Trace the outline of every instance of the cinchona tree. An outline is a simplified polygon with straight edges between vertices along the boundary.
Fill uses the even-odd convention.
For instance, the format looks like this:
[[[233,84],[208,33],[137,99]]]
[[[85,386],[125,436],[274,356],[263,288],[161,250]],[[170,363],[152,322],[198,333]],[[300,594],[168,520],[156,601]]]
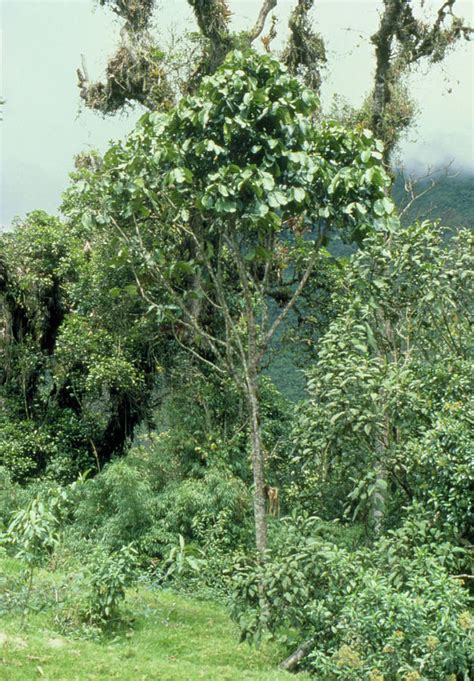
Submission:
[[[169,114],[146,114],[125,144],[110,149],[99,172],[89,180],[90,205],[97,206],[86,218],[110,225],[124,239],[132,261],[143,263],[135,269],[136,285],[149,304],[149,312],[174,325],[176,341],[218,373],[232,376],[245,399],[248,410],[249,447],[253,469],[256,546],[262,558],[267,545],[265,513],[265,466],[260,419],[260,378],[263,360],[275,333],[302,292],[317,263],[320,250],[334,232],[359,241],[369,228],[383,228],[394,206],[384,195],[389,181],[381,165],[381,146],[369,131],[347,131],[337,125],[316,125],[317,98],[274,59],[248,51],[231,53],[214,75],[204,78],[195,96],[184,98]],[[270,316],[269,301],[273,288],[286,284],[290,295],[276,317]]]

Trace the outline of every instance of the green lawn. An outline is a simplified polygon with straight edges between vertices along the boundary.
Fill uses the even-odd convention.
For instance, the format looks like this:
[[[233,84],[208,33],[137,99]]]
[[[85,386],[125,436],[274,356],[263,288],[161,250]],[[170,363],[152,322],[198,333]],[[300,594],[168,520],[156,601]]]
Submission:
[[[238,643],[238,632],[223,608],[218,605],[191,599],[168,592],[154,593],[144,589],[129,593],[126,606],[134,614],[134,624],[119,636],[103,643],[60,636],[55,628],[52,610],[29,615],[26,627],[22,631],[19,617],[4,615],[0,620],[0,679],[7,681],[26,681],[37,679],[48,681],[66,681],[119,679],[123,681],[190,681],[201,679],[208,681],[277,681],[296,677],[276,669],[283,652],[274,646],[267,645],[257,649]],[[12,561],[0,561],[0,575],[12,569]],[[306,675],[299,675],[297,679],[308,679]]]

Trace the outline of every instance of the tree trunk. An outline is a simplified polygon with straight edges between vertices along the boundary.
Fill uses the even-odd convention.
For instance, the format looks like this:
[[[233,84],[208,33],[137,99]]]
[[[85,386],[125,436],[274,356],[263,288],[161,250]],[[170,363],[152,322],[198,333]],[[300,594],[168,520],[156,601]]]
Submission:
[[[302,660],[309,655],[315,647],[317,641],[313,638],[312,638],[305,642],[293,653],[282,662],[280,664],[280,668],[286,671],[292,672],[297,669]]]
[[[249,372],[246,383],[249,411],[252,457],[252,462],[254,486],[254,508],[256,547],[261,560],[263,560],[267,546],[267,529],[265,507],[265,470],[262,440],[258,391],[258,374],[255,368]]]
[[[254,367],[246,377],[246,386],[249,412],[254,488],[254,515],[256,546],[260,565],[264,564],[266,558],[267,542],[267,525],[265,507],[265,466],[262,439],[258,387],[258,370]],[[270,608],[264,582],[259,579],[258,588],[261,622],[263,628],[267,628],[270,617]]]
[[[387,490],[386,486],[387,482],[387,473],[383,463],[379,462],[375,468],[375,483],[376,487],[372,497],[372,522],[374,531],[377,536],[381,534],[385,513],[385,509],[387,494]],[[385,448],[381,448],[380,455],[385,456]]]
[[[379,438],[375,444],[375,448],[378,459],[374,469],[375,475],[375,489],[372,498],[371,516],[373,529],[376,535],[380,535],[382,530],[385,514],[385,510],[388,493],[387,482],[387,460],[390,444],[390,435],[391,423],[389,415],[385,412]],[[392,364],[393,358],[390,352],[388,356],[388,361]],[[385,407],[387,399],[384,395],[382,405]],[[390,324],[386,323],[386,328],[390,328]]]
[[[371,126],[374,134],[386,143],[385,127],[386,123],[385,118],[386,109],[390,101],[391,95],[391,80],[392,76],[391,69],[392,43],[397,24],[397,19],[400,12],[400,0],[384,0],[385,7],[379,29],[372,38],[372,42],[375,46],[376,64],[375,81],[373,95],[373,105]],[[385,144],[384,155],[384,162],[389,166],[391,148]]]

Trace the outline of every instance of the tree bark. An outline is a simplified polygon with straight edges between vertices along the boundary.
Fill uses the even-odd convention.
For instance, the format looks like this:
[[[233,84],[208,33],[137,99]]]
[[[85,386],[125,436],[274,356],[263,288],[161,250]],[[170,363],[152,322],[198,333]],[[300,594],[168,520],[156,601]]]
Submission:
[[[387,494],[386,489],[382,486],[387,480],[387,473],[383,462],[379,461],[375,468],[375,472],[376,488],[372,497],[372,522],[374,531],[377,536],[381,534],[385,513],[385,507]],[[384,457],[386,453],[385,445],[382,445],[379,452],[380,456]]]
[[[315,639],[312,638],[302,644],[298,649],[282,662],[280,664],[280,668],[286,671],[294,671],[298,666],[303,659],[314,649],[315,645]]]
[[[386,108],[390,100],[391,59],[392,53],[392,43],[397,27],[397,22],[401,9],[400,0],[384,0],[384,10],[379,29],[372,39],[373,44],[375,45],[376,67],[373,97],[373,106],[371,126],[374,134],[384,142],[386,137],[384,129]],[[384,153],[384,160],[388,165],[391,149],[385,148]]]
[[[252,462],[254,485],[254,508],[255,526],[256,546],[260,559],[264,560],[267,547],[267,528],[265,508],[265,468],[262,441],[260,413],[258,390],[258,373],[256,367],[252,367],[249,371],[246,381],[247,395],[249,410],[252,454]]]

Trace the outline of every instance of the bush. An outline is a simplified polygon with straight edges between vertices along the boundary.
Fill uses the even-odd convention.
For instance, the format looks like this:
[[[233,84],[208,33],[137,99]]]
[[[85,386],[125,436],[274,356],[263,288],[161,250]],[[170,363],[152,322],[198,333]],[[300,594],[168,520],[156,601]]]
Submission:
[[[7,529],[0,537],[0,543],[9,548],[13,549],[15,557],[21,560],[25,566],[24,582],[25,588],[23,615],[22,624],[29,609],[35,571],[43,562],[45,558],[50,556],[58,542],[58,518],[50,506],[44,503],[39,496],[30,502],[26,508],[18,510],[14,513]]]
[[[19,491],[18,486],[12,481],[10,472],[4,466],[0,466],[0,532],[5,528],[10,516],[17,506],[17,498]]]
[[[167,487],[157,500],[157,511],[164,524],[173,535],[181,534],[191,540],[199,540],[203,545],[212,540],[219,541],[226,545],[234,545],[237,541],[246,514],[250,509],[250,497],[242,481],[237,478],[225,467],[216,467],[208,469],[201,478],[185,480]]]
[[[120,460],[110,464],[96,477],[85,482],[77,496],[73,530],[76,536],[86,539],[91,539],[106,546],[112,551],[117,550],[133,541],[139,544],[141,540],[151,528],[156,518],[154,511],[154,496],[149,483],[140,473],[125,460]]]
[[[119,617],[119,606],[125,597],[125,589],[134,581],[137,552],[132,546],[128,544],[117,551],[109,554],[103,547],[97,547],[87,567],[88,576],[87,585],[87,608],[85,613],[88,622],[102,626]]]
[[[214,464],[201,469],[201,477],[182,480],[171,474],[166,485],[162,479],[167,467],[159,445],[164,439],[160,437],[149,449],[142,446],[134,448],[126,458],[109,463],[98,476],[85,482],[77,492],[73,514],[73,523],[67,539],[70,547],[80,553],[88,550],[88,541],[100,543],[113,552],[133,541],[144,565],[152,558],[165,559],[181,534],[187,543],[197,541],[206,550],[212,543],[212,551],[227,549],[240,540],[245,519],[250,516],[250,495],[244,484],[226,466]]]
[[[470,399],[446,401],[443,410],[438,413],[431,427],[420,438],[409,441],[406,446],[410,487],[416,490],[417,498],[430,509],[431,515],[439,519],[449,527],[453,536],[465,536],[471,533],[470,541],[474,541],[473,525],[472,494],[474,490],[474,434],[472,425],[474,421],[474,399],[471,395]]]
[[[350,551],[325,539],[328,525],[315,518],[286,519],[280,543],[264,565],[241,560],[234,573],[233,615],[238,620],[244,639],[257,640],[266,635],[278,638],[295,647],[312,638],[313,650],[305,664],[319,679],[344,679],[397,681],[401,679],[421,679],[446,680],[451,673],[467,680],[474,664],[470,636],[472,624],[468,611],[469,596],[459,581],[450,577],[444,565],[455,564],[456,558],[446,545],[437,556],[428,542],[414,547],[410,527],[394,532],[370,549]],[[261,611],[259,604],[259,589],[263,584],[270,605],[268,614]]]
[[[60,627],[68,633],[72,633],[89,638],[99,637],[104,633],[122,622],[120,607],[126,595],[126,590],[133,582],[136,576],[137,552],[132,545],[123,546],[119,550],[111,552],[101,544],[90,546],[90,552],[80,571],[70,573],[61,588],[62,599],[57,605],[57,620]]]

